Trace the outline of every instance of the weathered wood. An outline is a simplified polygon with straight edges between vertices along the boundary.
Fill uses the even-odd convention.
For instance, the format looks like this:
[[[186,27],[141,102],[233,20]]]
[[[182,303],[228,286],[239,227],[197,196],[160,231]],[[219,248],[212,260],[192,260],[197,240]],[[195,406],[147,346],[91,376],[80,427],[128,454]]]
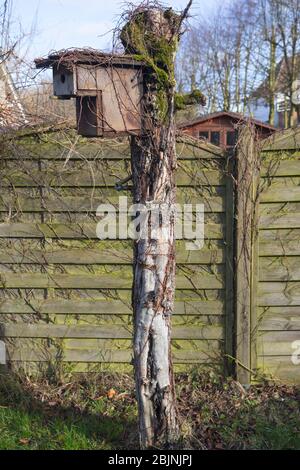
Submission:
[[[26,300],[0,300],[0,314],[54,314],[58,315],[71,314],[80,315],[95,315],[99,314],[116,315],[130,315],[132,311],[131,305],[125,301],[111,300],[109,298],[105,300],[72,300],[56,299]],[[224,302],[220,300],[191,300],[189,301],[176,301],[175,306],[174,315],[224,315]]]
[[[270,357],[268,356],[264,356],[259,358],[258,363],[258,368],[264,373],[272,376],[277,379],[279,378],[286,383],[291,384],[299,384],[300,382],[299,365],[294,365],[291,360],[291,357],[283,356]]]
[[[80,371],[90,365],[114,362],[128,364],[132,358],[129,351],[131,330],[123,325],[130,321],[131,311],[129,299],[131,277],[123,276],[122,266],[131,264],[130,241],[114,246],[114,241],[100,242],[96,235],[96,222],[88,223],[90,212],[100,202],[116,202],[114,184],[129,173],[129,147],[116,142],[106,148],[98,141],[81,142],[69,153],[70,139],[63,136],[53,136],[52,142],[14,145],[0,161],[0,173],[2,184],[2,220],[6,221],[10,210],[17,210],[16,224],[1,224],[0,270],[8,282],[1,289],[0,322],[13,327],[15,323],[36,321],[34,325],[23,325],[30,328],[46,327],[43,316],[47,316],[47,321],[59,323],[48,326],[67,328],[55,338],[68,344],[60,360],[79,365]],[[226,247],[225,198],[224,153],[213,146],[191,147],[178,143],[179,165],[177,179],[179,202],[205,203],[205,247],[199,251],[185,251],[185,241],[177,241],[177,260],[180,268],[184,265],[202,265],[202,272],[178,274],[174,319],[174,332],[181,337],[173,339],[173,364],[221,364],[224,359],[222,346],[224,337],[223,317],[225,313],[224,290],[225,274],[223,265],[226,261]],[[51,342],[52,337],[43,331],[41,340],[34,330],[26,338],[10,337],[8,346],[13,364],[26,362],[30,368],[35,361],[45,363],[61,355],[41,355],[42,345],[34,348],[34,342]],[[120,265],[118,292],[113,292],[115,276],[97,272],[97,265]],[[90,333],[96,328],[94,339],[85,336],[86,332],[70,330],[78,339],[69,339],[68,328],[88,327]],[[121,334],[127,332],[127,338],[109,339],[111,326]],[[63,276],[64,294],[73,300],[67,300],[57,296],[63,291],[57,285],[58,276]],[[89,266],[94,274],[86,275],[79,271],[81,266]],[[56,266],[64,265],[67,275],[57,274]],[[34,284],[34,297],[29,296],[26,286]],[[41,265],[45,266],[49,274],[38,274]],[[44,289],[51,290],[50,298],[44,299]],[[124,301],[112,300],[110,296],[124,297]],[[104,298],[99,289],[107,291],[109,297]],[[103,325],[105,339],[95,339],[100,337]],[[35,221],[52,220],[44,225]],[[93,187],[99,192],[92,196]],[[66,321],[70,326],[61,323]]]
[[[280,318],[281,316],[290,315],[296,317],[300,314],[300,305],[298,306],[280,306],[262,307],[258,308],[258,318],[261,319],[264,315],[268,315]]]
[[[245,127],[240,133],[237,154],[237,158],[236,213],[236,294],[235,302],[236,304],[236,348],[237,370],[237,377],[240,382],[244,384],[249,384],[251,379],[250,371],[251,369],[251,319],[253,318],[252,305],[253,300],[252,293],[255,288],[253,273],[255,269],[253,265],[254,257],[254,245],[256,237],[256,228],[255,223],[258,203],[256,189],[256,181],[258,177],[258,158],[255,140],[254,130],[249,127]]]
[[[264,141],[263,149],[264,153],[271,152],[279,154],[285,150],[290,150],[290,153],[299,153],[300,141],[300,137],[298,128],[289,128],[274,134]],[[279,152],[275,152],[275,150],[279,150]]]
[[[273,241],[282,242],[298,241],[300,236],[300,229],[295,229],[292,227],[288,228],[290,229],[274,229],[260,230],[260,234],[259,235],[260,241],[264,242],[273,243]]]
[[[225,276],[226,313],[225,334],[225,352],[227,356],[225,362],[225,369],[228,375],[233,375],[234,366],[232,359],[234,356],[234,340],[233,336],[234,330],[234,221],[234,194],[233,171],[232,165],[229,161],[227,171],[228,171],[228,175],[226,179],[226,253]]]
[[[23,172],[17,164],[15,169],[1,170],[0,168],[0,173],[3,173],[2,186],[4,188],[12,187],[17,188],[35,188],[39,187],[52,188],[103,188],[115,188],[118,181],[129,176],[129,172],[126,168],[122,160],[120,164],[111,168],[93,169],[93,166],[90,171],[83,169],[74,170],[59,168],[51,170],[39,171],[25,170]],[[176,181],[178,187],[209,186],[220,186],[224,184],[224,173],[220,170],[205,170],[205,167],[201,173],[190,163],[196,163],[191,161],[182,163],[182,169],[178,171]],[[198,166],[202,162],[196,162]]]
[[[293,343],[299,341],[299,330],[297,331],[283,331],[261,332],[258,336],[258,352],[259,356],[288,356],[291,361],[291,355],[295,352],[295,348],[293,348]]]
[[[60,289],[130,289],[132,284],[132,277],[128,274],[127,278],[111,275],[99,275],[87,274],[81,275],[55,274],[51,275],[39,274],[27,274],[21,273],[17,274],[3,273],[0,273],[0,289],[24,289],[28,288],[39,289],[49,288]],[[217,275],[209,273],[204,270],[196,274],[193,272],[177,276],[177,287],[180,289],[222,289],[224,286],[223,274],[224,270],[221,266],[216,269]]]
[[[278,161],[278,155],[275,154],[272,158],[266,161],[262,160],[262,166],[261,177],[268,177],[271,171],[271,176],[293,176],[300,177],[300,158],[296,159],[291,159],[291,156],[287,159],[281,160]]]
[[[263,314],[259,322],[259,331],[290,331],[295,330],[300,331],[300,307],[298,307],[298,315],[289,315],[285,313],[285,308],[282,308],[282,313],[280,316],[276,316],[269,314]]]
[[[23,161],[28,160],[56,160],[61,162],[70,161],[86,161],[86,162],[98,160],[131,160],[130,149],[127,141],[121,142],[106,139],[99,145],[99,139],[82,139],[73,149],[70,154],[70,148],[77,137],[65,139],[60,136],[56,135],[46,143],[41,142],[36,142],[32,140],[27,143],[23,140],[19,145],[11,147],[8,146],[2,156],[3,160],[19,160]],[[194,140],[187,139],[183,136],[182,142],[178,142],[176,147],[179,160],[216,159],[224,159],[224,153],[222,149],[208,143],[202,144]]]
[[[259,275],[261,281],[300,281],[300,257],[293,257],[265,257],[260,259],[260,271]]]
[[[258,301],[260,306],[296,306],[300,305],[300,282],[259,282],[259,291],[258,293],[259,297]]]
[[[262,202],[292,202],[300,202],[300,189],[299,182],[293,184],[292,180],[289,187],[287,180],[285,183],[281,182],[276,184],[272,184],[269,188],[262,192],[261,197]]]
[[[42,239],[46,238],[53,239],[67,239],[90,240],[98,240],[96,232],[96,223],[92,224],[88,224],[84,223],[80,224],[67,224],[51,223],[47,224],[35,223],[0,223],[0,238],[21,238],[25,239],[30,238],[37,238]],[[204,235],[206,239],[220,240],[224,239],[224,232],[225,228],[223,224],[221,224],[210,222],[209,215],[204,219],[206,220],[205,231]]]
[[[258,296],[257,296],[259,281],[259,269],[260,265],[259,250],[259,216],[260,194],[259,190],[260,176],[260,155],[258,155],[256,149],[256,155],[253,156],[257,160],[254,164],[254,171],[252,185],[253,210],[252,219],[251,242],[251,296],[250,319],[250,348],[251,370],[255,369],[257,364],[257,331],[258,325],[257,321],[258,307]]]
[[[15,324],[1,324],[1,329],[0,334],[2,338],[89,338],[132,339],[132,326],[124,327],[117,325],[102,326],[92,325],[54,325],[17,323]],[[175,339],[205,340],[210,339],[222,339],[223,335],[223,329],[219,326],[206,326],[197,328],[185,326],[187,327],[174,327],[172,331],[172,338]]]
[[[132,352],[129,350],[104,350],[68,349],[61,354],[56,352],[55,349],[50,349],[45,351],[33,350],[24,350],[12,350],[12,352],[9,356],[9,361],[14,362],[18,361],[25,362],[49,362],[49,357],[54,361],[56,357],[59,362],[94,363],[132,363]],[[199,351],[179,351],[175,349],[172,352],[173,364],[213,364],[219,361],[219,357],[212,357],[207,353]]]
[[[275,360],[273,357],[271,361],[268,361],[266,357],[260,359],[260,361],[258,365],[265,374],[267,374],[276,379],[279,379],[285,383],[290,384],[294,384],[298,385],[300,382],[299,366],[293,365],[288,359],[283,357],[279,357]]]
[[[72,248],[58,249],[53,248],[53,251],[49,248],[42,251],[37,249],[29,250],[26,246],[23,253],[20,249],[12,249],[0,250],[0,264],[35,264],[84,265],[109,264],[132,265],[132,247],[115,246],[112,242],[110,247],[104,246],[101,250],[101,245],[94,249],[87,247],[83,249]],[[177,254],[177,260],[178,264],[222,264],[225,260],[225,256],[224,249],[205,246],[202,250],[192,251],[185,250],[185,242],[176,242]]]
[[[300,239],[296,240],[285,240],[285,241],[273,240],[272,242],[260,241],[259,247],[259,251],[260,257],[281,256],[289,256],[291,257],[296,256],[300,256]]]
[[[260,229],[284,229],[292,227],[294,229],[300,228],[300,212],[292,213],[276,213],[276,212],[271,215],[264,215],[260,216]]]
[[[113,195],[111,190],[101,189],[101,195],[99,195],[99,191],[89,196],[86,190],[84,195],[76,196],[59,195],[54,192],[51,196],[36,197],[24,196],[20,194],[15,198],[10,194],[4,195],[3,190],[0,199],[0,212],[5,212],[10,211],[24,213],[46,212],[53,213],[84,213],[91,212],[95,214],[100,204],[110,204],[114,207],[114,211],[118,210],[119,196],[115,190]],[[178,203],[185,204],[204,204],[206,212],[224,212],[224,206],[223,187],[214,187],[213,194],[208,190],[204,189],[203,191],[197,190],[190,188],[188,190],[184,188],[178,189]],[[128,208],[131,204],[129,199]]]

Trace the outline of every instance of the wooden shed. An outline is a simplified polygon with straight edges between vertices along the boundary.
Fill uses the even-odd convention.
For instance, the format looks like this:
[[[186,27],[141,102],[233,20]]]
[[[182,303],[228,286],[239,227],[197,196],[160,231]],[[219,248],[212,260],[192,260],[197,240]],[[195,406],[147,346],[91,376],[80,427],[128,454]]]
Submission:
[[[226,149],[232,149],[236,144],[238,133],[237,129],[240,124],[246,122],[249,118],[237,113],[222,111],[201,116],[191,121],[180,124],[179,127],[183,132],[193,137],[201,139]],[[262,138],[266,138],[278,130],[276,128],[268,124],[251,118],[251,122],[255,124],[258,134]]]

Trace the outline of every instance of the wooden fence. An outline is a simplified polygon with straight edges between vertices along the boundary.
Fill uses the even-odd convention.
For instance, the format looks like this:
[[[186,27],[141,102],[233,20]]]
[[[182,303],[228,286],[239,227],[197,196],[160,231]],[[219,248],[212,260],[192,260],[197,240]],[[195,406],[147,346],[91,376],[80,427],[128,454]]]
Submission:
[[[129,193],[116,191],[115,184],[130,173],[129,144],[115,141],[96,141],[77,139],[73,134],[61,132],[6,140],[1,158],[1,181],[2,187],[0,209],[2,218],[0,226],[1,300],[0,308],[2,335],[6,342],[9,359],[14,366],[26,364],[29,368],[46,364],[67,363],[72,370],[95,370],[107,363],[131,364],[131,323],[132,245],[131,240],[99,241],[96,234],[96,208],[103,202],[117,203],[119,197]],[[173,348],[174,362],[178,368],[185,364],[206,364],[224,368],[225,349],[232,355],[232,295],[231,291],[232,276],[228,274],[231,263],[226,263],[226,259],[232,256],[232,236],[227,219],[232,219],[232,179],[226,175],[226,158],[219,149],[210,145],[195,146],[178,142],[179,165],[177,182],[179,203],[205,203],[205,247],[198,251],[186,251],[184,240],[178,241],[176,310],[173,323]]]
[[[78,139],[71,131],[3,139],[1,154],[0,245],[0,338],[6,342],[9,360],[12,365],[30,370],[64,367],[70,372],[100,370],[115,363],[118,370],[131,368],[131,322],[132,244],[131,240],[100,241],[96,234],[96,209],[100,203],[109,202],[116,205],[120,196],[129,195],[129,191],[116,192],[115,184],[130,174],[129,146],[126,142]],[[293,342],[300,339],[300,153],[294,148],[284,148],[283,137],[270,144],[258,155],[247,146],[244,154],[240,153],[236,162],[238,191],[234,190],[234,159],[210,144],[197,145],[187,141],[178,142],[179,168],[177,178],[179,203],[203,203],[205,207],[205,247],[200,251],[186,251],[184,239],[177,242],[176,310],[173,321],[173,356],[177,371],[196,364],[230,371],[235,364],[240,382],[249,383],[256,373],[270,372],[286,380],[300,381],[300,366],[292,362]],[[251,169],[254,178],[240,177]],[[244,223],[251,220],[250,233]]]
[[[277,137],[266,143],[261,154],[260,191],[258,206],[258,221],[259,237],[255,248],[253,296],[255,300],[252,314],[251,337],[252,352],[251,369],[259,369],[277,376],[283,380],[300,383],[300,249],[300,134],[299,129],[279,133]]]

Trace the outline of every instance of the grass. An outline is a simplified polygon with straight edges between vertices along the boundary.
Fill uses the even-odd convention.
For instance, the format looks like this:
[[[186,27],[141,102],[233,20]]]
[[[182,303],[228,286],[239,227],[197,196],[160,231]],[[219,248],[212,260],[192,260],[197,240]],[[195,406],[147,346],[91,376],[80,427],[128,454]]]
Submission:
[[[89,450],[107,450],[122,447],[129,443],[134,447],[133,440],[136,435],[136,409],[134,397],[128,396],[124,399],[113,400],[108,398],[107,391],[101,380],[90,380],[86,378],[66,384],[59,384],[51,385],[45,381],[38,382],[26,381],[7,376],[0,376],[0,449],[61,450]]]
[[[136,429],[137,415],[132,377],[124,375],[103,374],[96,376],[82,376],[67,383],[52,383],[45,379],[41,380],[26,379],[3,373],[0,377],[0,449],[52,450],[57,449],[71,450],[84,449],[136,449],[138,445]],[[178,401],[184,448],[193,449],[300,449],[300,390],[295,387],[277,384],[268,381],[250,388],[247,392],[234,379],[225,379],[213,373],[196,371],[187,375],[177,376]]]

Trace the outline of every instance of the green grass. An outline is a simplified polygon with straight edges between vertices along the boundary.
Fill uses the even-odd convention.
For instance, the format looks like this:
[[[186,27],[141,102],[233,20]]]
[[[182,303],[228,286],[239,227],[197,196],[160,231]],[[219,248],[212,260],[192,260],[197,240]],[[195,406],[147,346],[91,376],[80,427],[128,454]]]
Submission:
[[[46,380],[22,379],[6,374],[0,376],[0,449],[43,449],[47,450],[62,449],[68,450],[87,449],[134,449],[138,447],[137,430],[137,413],[132,378],[125,375],[114,375],[82,376],[67,383],[52,383]],[[194,371],[195,373],[177,376],[178,401],[184,446],[193,449],[269,449],[274,450],[291,449],[300,450],[300,392],[298,388],[280,385],[267,381],[259,385],[253,386],[246,392],[233,379],[225,379],[212,373]],[[114,392],[112,397],[109,392],[112,387]]]
[[[132,446],[132,435],[136,436],[136,407],[133,399],[128,403],[109,400],[106,395],[98,397],[97,390],[92,390],[91,383],[82,391],[80,383],[74,383],[69,389],[63,386],[53,387],[53,397],[51,397],[51,387],[42,384],[38,384],[39,389],[35,397],[35,386],[32,390],[18,381],[2,377],[0,388],[0,449],[57,450],[55,449],[73,450],[100,449],[105,450],[122,448],[122,444],[128,443]]]

